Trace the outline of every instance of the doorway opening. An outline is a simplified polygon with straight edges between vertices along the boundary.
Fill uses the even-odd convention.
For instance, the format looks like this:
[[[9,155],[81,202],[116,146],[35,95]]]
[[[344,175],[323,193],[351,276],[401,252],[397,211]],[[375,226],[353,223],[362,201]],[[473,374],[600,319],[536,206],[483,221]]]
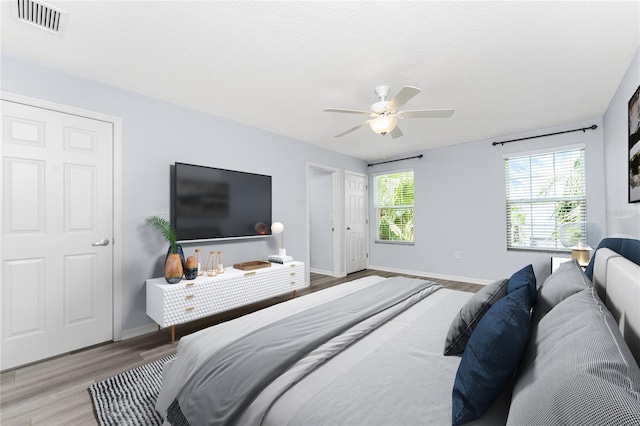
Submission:
[[[317,164],[307,163],[307,239],[308,243],[307,258],[307,278],[309,282],[311,272],[336,277],[340,276],[341,265],[340,258],[341,219],[338,193],[339,169]]]

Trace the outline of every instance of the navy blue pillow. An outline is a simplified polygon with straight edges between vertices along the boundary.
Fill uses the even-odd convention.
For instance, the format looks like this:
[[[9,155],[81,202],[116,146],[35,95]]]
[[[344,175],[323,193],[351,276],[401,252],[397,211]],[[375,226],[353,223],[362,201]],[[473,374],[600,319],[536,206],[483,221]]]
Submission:
[[[507,287],[507,294],[513,292],[522,287],[526,286],[528,288],[530,304],[532,307],[536,299],[537,291],[537,286],[536,279],[533,268],[531,264],[530,264],[513,274],[510,278]]]
[[[521,287],[496,302],[481,319],[469,340],[457,372],[452,393],[452,424],[456,426],[478,418],[488,409],[509,381],[516,370],[526,347],[530,330],[530,305],[528,288]]]

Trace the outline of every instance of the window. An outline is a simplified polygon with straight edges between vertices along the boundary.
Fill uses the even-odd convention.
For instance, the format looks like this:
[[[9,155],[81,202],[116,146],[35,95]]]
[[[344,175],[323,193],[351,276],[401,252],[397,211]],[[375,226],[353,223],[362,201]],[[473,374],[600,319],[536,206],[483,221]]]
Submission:
[[[375,203],[377,232],[376,241],[381,242],[414,243],[414,171],[404,171],[395,173],[378,175],[374,176]]]
[[[548,250],[566,250],[586,233],[586,203],[584,153],[584,148],[580,147],[533,155],[513,156],[505,159],[507,214],[507,249]]]

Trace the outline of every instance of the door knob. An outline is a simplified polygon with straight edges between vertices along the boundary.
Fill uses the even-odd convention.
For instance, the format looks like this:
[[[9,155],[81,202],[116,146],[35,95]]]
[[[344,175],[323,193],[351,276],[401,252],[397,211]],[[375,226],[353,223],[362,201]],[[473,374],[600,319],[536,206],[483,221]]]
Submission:
[[[349,227],[345,228],[348,230],[351,230],[351,228]]]
[[[109,245],[109,240],[107,239],[103,239],[97,242],[92,243],[92,246],[105,246]]]

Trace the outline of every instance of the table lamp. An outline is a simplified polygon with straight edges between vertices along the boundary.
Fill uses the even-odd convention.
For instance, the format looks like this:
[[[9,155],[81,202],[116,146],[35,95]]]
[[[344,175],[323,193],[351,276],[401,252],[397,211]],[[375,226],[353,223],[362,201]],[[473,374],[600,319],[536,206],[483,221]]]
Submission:
[[[278,254],[281,257],[286,257],[286,250],[284,247],[284,225],[280,222],[276,222],[271,225],[271,229],[272,233],[277,234],[281,234],[281,247]]]
[[[599,225],[586,222],[569,222],[561,225],[559,229],[559,238],[563,246],[571,250],[571,257],[577,260],[581,266],[586,267],[590,260],[592,249],[590,244],[594,239],[601,238],[601,232],[599,232]],[[596,245],[600,241],[595,241]]]

